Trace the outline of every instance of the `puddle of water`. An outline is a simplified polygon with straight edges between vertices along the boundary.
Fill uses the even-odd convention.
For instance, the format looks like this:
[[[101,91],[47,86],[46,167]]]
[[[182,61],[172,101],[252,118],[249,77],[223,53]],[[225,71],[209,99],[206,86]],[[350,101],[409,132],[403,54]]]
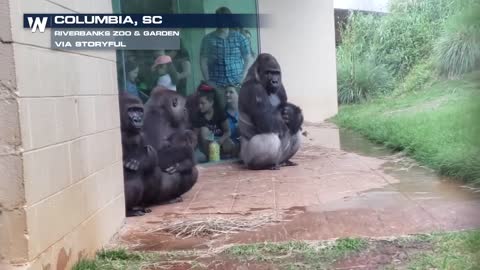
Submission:
[[[460,183],[448,178],[440,176],[430,169],[421,166],[409,158],[400,156],[384,146],[376,144],[354,132],[349,130],[339,130],[341,149],[345,151],[351,152],[366,156],[379,158],[388,160],[383,166],[383,171],[398,180],[398,183],[393,183],[385,188],[366,191],[367,197],[387,197],[396,193],[400,193],[412,199],[431,199],[446,200],[463,201],[480,200],[480,194],[470,191],[475,191],[475,189],[469,191]]]

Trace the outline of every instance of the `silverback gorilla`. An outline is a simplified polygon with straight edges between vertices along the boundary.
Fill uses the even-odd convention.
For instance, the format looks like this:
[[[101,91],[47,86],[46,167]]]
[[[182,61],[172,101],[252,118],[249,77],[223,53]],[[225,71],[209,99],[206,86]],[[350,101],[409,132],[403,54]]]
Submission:
[[[120,96],[121,126],[123,154],[125,199],[127,216],[140,216],[150,211],[144,208],[140,207],[143,203],[144,183],[144,179],[145,175],[152,173],[157,161],[156,152],[153,148],[146,145],[140,129],[143,127],[144,110],[142,102],[137,97],[123,92]]]
[[[249,70],[239,93],[239,110],[240,114],[239,129],[241,137],[241,150],[240,157],[249,169],[278,169],[282,166],[292,166],[297,165],[289,160],[298,150],[300,146],[300,130],[303,123],[303,116],[300,108],[287,102],[287,95],[281,80],[281,72],[279,64],[272,55],[264,53],[259,55]]]
[[[198,172],[195,165],[193,152],[196,144],[196,140],[193,136],[193,132],[187,130],[188,120],[188,115],[185,105],[185,98],[173,91],[161,88],[157,88],[152,91],[151,97],[145,106],[145,117],[143,129],[145,136],[146,142],[156,150],[158,157],[158,161],[154,172],[146,178],[146,184],[144,196],[144,202],[147,204],[155,204],[168,202],[178,198],[183,194],[191,189],[196,182],[198,177]]]

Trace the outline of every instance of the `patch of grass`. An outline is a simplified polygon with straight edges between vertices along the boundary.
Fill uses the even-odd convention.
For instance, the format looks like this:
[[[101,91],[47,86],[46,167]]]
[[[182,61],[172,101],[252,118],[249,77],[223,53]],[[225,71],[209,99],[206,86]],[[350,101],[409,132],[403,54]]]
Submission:
[[[73,266],[72,270],[95,270],[99,269],[96,261],[92,260],[82,260]]]
[[[321,244],[313,244],[305,242],[268,243],[235,246],[228,249],[224,252],[229,256],[244,261],[267,262],[286,269],[298,269],[300,266],[305,267],[313,267],[313,269],[322,269],[339,259],[344,258],[349,255],[358,252],[367,247],[367,242],[361,239],[344,238],[327,245]]]
[[[280,243],[268,243],[241,245],[234,246],[222,251],[206,251],[202,253],[197,251],[181,251],[164,253],[148,252],[132,252],[124,250],[105,250],[98,253],[95,260],[82,260],[72,270],[103,270],[172,269],[176,266],[183,265],[191,265],[193,269],[211,269],[210,265],[220,265],[233,262],[244,266],[247,262],[253,265],[267,265],[275,269],[334,269],[337,264],[350,259],[368,258],[368,263],[379,266],[385,266],[385,258],[398,259],[398,254],[404,252],[412,256],[402,257],[400,262],[387,269],[396,269],[400,266],[404,269],[464,269],[478,269],[479,262],[480,230],[471,231],[446,233],[423,234],[397,238],[389,240],[350,238],[345,238],[334,241],[327,241],[311,243],[299,241]]]
[[[134,261],[143,259],[142,258],[139,254],[135,253],[128,252],[126,249],[119,249],[115,250],[103,250],[98,253],[97,256],[100,260],[136,260]]]
[[[414,66],[407,75],[402,82],[398,84],[394,92],[395,96],[401,95],[407,93],[418,91],[431,84],[434,78],[434,68],[431,60],[426,60]]]
[[[480,101],[480,94],[475,78],[480,74],[472,74],[462,80],[437,82],[428,89],[398,97],[386,97],[362,104],[341,106],[338,115],[332,120],[341,127],[352,129],[372,140],[383,144],[395,150],[404,151],[422,164],[426,165],[444,175],[480,184],[480,141],[478,136],[480,113],[479,107]]]
[[[433,250],[429,252],[425,252],[417,255],[409,264],[409,269],[456,269],[463,270],[476,269],[480,269],[480,253],[479,249],[480,245],[480,231],[476,230],[477,231],[459,232],[436,234],[432,235],[433,242]]]

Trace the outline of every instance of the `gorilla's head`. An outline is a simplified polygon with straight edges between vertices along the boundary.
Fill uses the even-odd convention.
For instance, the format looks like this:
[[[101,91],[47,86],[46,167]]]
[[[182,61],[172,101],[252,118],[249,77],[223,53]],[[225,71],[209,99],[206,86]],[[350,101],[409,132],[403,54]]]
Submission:
[[[159,109],[168,116],[171,123],[175,126],[181,123],[185,123],[188,119],[188,115],[186,107],[186,101],[184,97],[176,92],[171,90],[166,89],[162,87],[158,87],[153,90],[149,101],[148,102]]]
[[[123,131],[134,132],[138,132],[142,128],[143,124],[144,114],[144,110],[143,105],[140,99],[128,93],[124,92],[119,95],[120,102],[121,124],[121,128]]]
[[[249,71],[249,76],[252,76],[252,72],[255,79],[267,90],[269,94],[277,92],[280,87],[282,87],[281,74],[281,70],[279,65],[275,58],[272,55],[265,53],[259,55]]]

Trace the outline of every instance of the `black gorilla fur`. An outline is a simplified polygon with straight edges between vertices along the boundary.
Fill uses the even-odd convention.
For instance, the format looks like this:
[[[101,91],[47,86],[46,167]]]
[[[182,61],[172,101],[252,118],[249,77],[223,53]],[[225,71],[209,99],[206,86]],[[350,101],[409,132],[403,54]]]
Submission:
[[[187,111],[185,107],[185,98],[179,94],[173,91],[159,88],[153,90],[150,99],[145,106],[145,119],[144,130],[146,141],[150,145],[156,150],[158,157],[157,165],[153,173],[147,177],[144,198],[145,204],[153,204],[164,203],[178,198],[183,194],[191,189],[196,182],[198,177],[198,172],[195,166],[194,157],[194,145],[196,145],[196,139],[187,128],[189,124]]]
[[[156,151],[152,148],[146,145],[141,131],[144,115],[144,109],[141,100],[134,96],[123,92],[120,96],[120,110],[123,154],[125,198],[127,216],[134,216],[143,215],[150,210],[140,207],[143,205],[144,179],[145,175],[153,172],[157,161]]]
[[[264,53],[259,55],[254,63],[250,68],[240,91],[239,98],[239,108],[240,114],[239,129],[242,140],[242,145],[241,158],[249,169],[278,169],[282,165],[297,165],[289,160],[298,150],[300,143],[298,133],[303,123],[303,114],[299,107],[287,102],[287,95],[281,79],[281,71],[280,66],[275,58],[269,54]]]

